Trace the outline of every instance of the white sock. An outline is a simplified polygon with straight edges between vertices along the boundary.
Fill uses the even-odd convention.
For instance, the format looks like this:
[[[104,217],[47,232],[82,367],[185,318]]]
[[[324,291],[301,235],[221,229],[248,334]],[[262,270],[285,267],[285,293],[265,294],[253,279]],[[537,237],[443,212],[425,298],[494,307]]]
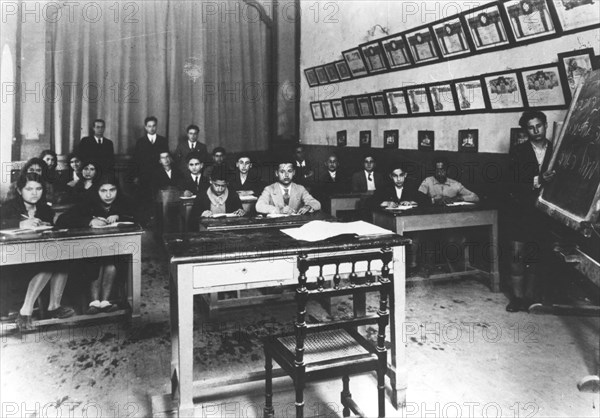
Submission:
[[[101,308],[101,304],[99,300],[95,300],[89,303],[90,308],[91,307]]]

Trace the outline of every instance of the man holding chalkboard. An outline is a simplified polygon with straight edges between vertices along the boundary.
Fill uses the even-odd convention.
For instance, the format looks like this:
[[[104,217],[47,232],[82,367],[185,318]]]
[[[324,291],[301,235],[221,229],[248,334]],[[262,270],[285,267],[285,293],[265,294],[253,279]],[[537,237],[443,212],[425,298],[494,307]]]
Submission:
[[[543,186],[554,178],[554,171],[548,171],[548,167],[552,154],[552,143],[546,138],[547,126],[547,119],[545,113],[538,111],[525,111],[519,121],[519,125],[527,132],[528,140],[516,146],[510,154],[512,181],[510,193],[512,201],[509,206],[509,213],[511,248],[511,299],[505,310],[510,312],[527,311],[534,299],[536,276],[541,274],[541,267],[546,264],[550,241],[543,223],[544,214],[535,208],[535,203]]]

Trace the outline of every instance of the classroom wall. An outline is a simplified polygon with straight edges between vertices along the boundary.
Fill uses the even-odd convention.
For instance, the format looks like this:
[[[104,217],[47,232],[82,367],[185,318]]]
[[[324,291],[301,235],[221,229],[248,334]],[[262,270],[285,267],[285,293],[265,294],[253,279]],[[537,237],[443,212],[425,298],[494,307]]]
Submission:
[[[546,63],[557,62],[557,53],[595,46],[597,55],[600,30],[588,30],[556,39],[426,66],[379,75],[313,88],[308,87],[304,74],[304,69],[343,58],[341,51],[355,47],[359,44],[387,36],[377,29],[373,37],[369,37],[367,31],[377,24],[389,28],[389,34],[396,33],[444,18],[491,1],[420,1],[340,1],[320,3],[317,7],[314,3],[302,2],[301,47],[300,141],[305,144],[326,146],[336,144],[336,131],[347,130],[348,147],[358,147],[359,130],[372,130],[372,148],[383,148],[383,130],[399,129],[399,145],[400,149],[417,150],[417,130],[435,130],[435,149],[445,151],[458,151],[458,129],[479,129],[479,153],[508,153],[510,128],[518,126],[519,112],[389,119],[377,119],[313,121],[309,102],[378,91],[410,84],[419,84],[448,80]],[[552,135],[552,122],[563,120],[567,110],[546,111]]]

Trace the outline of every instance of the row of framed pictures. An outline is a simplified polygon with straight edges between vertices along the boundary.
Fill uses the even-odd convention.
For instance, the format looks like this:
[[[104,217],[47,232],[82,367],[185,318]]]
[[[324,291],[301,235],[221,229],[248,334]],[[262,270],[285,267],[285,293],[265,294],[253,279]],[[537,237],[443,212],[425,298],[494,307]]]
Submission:
[[[430,24],[362,44],[357,47],[342,52],[343,59],[338,61],[310,68],[304,70],[308,86],[313,87],[386,72],[399,70],[465,56],[502,49],[561,36],[565,34],[600,26],[600,7],[591,0],[500,0]]]
[[[514,111],[526,108],[561,109],[567,107],[579,80],[595,67],[594,52],[593,47],[580,50],[559,54],[558,63],[547,64],[515,70],[487,74],[468,78],[422,85],[414,85],[354,96],[346,96],[338,99],[310,102],[313,120],[406,117],[459,114],[489,112]]]

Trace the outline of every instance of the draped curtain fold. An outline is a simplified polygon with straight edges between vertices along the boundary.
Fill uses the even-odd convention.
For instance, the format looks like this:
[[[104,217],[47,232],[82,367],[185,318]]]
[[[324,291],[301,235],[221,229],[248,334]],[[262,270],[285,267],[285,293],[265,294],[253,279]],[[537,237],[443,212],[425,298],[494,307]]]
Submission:
[[[72,19],[58,19],[56,23],[49,23],[47,31],[48,76],[55,87],[53,99],[48,101],[52,136],[57,153],[66,153],[73,149],[81,137],[89,134],[92,121],[98,117],[106,120],[106,136],[114,141],[116,154],[131,154],[136,139],[143,134],[143,119],[151,114],[158,118],[158,132],[168,137],[172,150],[185,135],[185,128],[192,123],[196,124],[209,149],[219,145],[231,151],[264,150],[268,145],[269,78],[267,44],[268,30],[263,22],[247,18],[247,6],[240,1],[227,1],[227,10],[238,10],[237,14],[207,13],[202,1],[172,1],[136,2],[136,8],[123,10],[117,15],[114,2],[92,2],[95,8],[101,8],[101,18],[93,22],[83,14],[74,14]],[[87,2],[80,2],[82,9]]]

